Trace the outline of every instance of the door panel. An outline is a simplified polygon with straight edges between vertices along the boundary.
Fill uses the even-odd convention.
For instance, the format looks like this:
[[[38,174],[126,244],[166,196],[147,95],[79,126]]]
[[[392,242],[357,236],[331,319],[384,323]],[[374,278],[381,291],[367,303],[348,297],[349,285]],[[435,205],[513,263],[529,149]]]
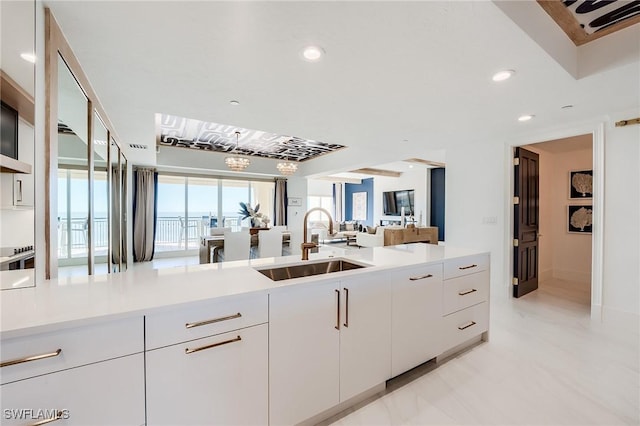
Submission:
[[[514,278],[513,293],[514,297],[519,297],[538,288],[538,261],[539,257],[538,248],[539,206],[539,155],[518,147],[515,151],[515,157],[519,160],[514,167],[514,196],[518,198],[518,202],[514,204]]]

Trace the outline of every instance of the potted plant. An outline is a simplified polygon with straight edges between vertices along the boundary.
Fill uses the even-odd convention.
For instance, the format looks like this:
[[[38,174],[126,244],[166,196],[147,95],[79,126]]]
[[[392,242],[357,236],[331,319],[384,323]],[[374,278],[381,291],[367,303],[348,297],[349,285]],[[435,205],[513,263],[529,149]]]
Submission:
[[[260,212],[259,213],[260,203],[256,204],[255,208],[252,208],[249,203],[239,202],[240,208],[238,212],[241,216],[242,220],[249,218],[251,222],[251,226],[255,228],[266,228],[270,220],[267,216]]]

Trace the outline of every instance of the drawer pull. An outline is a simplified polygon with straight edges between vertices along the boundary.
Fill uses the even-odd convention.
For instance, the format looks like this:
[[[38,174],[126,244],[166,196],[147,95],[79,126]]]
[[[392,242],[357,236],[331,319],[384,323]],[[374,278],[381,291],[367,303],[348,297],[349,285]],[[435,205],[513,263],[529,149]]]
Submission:
[[[189,354],[208,349],[236,342],[242,340],[240,336],[237,336],[236,338],[224,341],[192,349],[186,348],[185,349],[185,354]]]
[[[474,268],[478,266],[479,265],[474,264],[470,265],[457,268],[460,270],[464,270]]]
[[[39,421],[30,425],[31,426],[38,426],[43,425],[57,421],[63,418],[63,411],[59,410],[58,409],[55,416],[50,418]]]
[[[474,325],[476,325],[476,322],[472,321],[467,324],[463,326],[458,326],[459,331],[460,330],[463,330],[468,328]]]
[[[429,274],[425,275],[413,277],[410,277],[409,280],[414,281],[429,278],[433,277],[433,275],[432,274]]]
[[[57,349],[56,351],[49,353],[21,358],[3,362],[0,364],[0,368],[23,363],[44,359],[59,356],[63,349]]]
[[[458,295],[462,296],[465,295],[470,294],[477,291],[477,289],[473,288],[472,289],[464,291],[459,292]]]
[[[333,327],[337,330],[340,330],[340,291],[336,289],[335,291],[337,294],[337,299],[336,318],[336,325]]]
[[[233,319],[239,318],[242,316],[240,312],[236,314],[227,316],[208,320],[190,323],[186,323],[185,326],[188,329],[196,327],[215,323]]]

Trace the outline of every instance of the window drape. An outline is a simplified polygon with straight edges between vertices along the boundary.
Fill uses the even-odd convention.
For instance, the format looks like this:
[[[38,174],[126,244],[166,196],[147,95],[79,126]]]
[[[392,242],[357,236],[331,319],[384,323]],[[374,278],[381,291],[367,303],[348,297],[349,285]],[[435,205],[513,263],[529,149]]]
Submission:
[[[334,221],[339,223],[343,221],[343,217],[342,213],[343,209],[343,187],[342,183],[333,183],[333,205]]]
[[[273,226],[287,226],[287,180],[285,179],[275,178],[274,205],[274,217]]]
[[[151,261],[154,255],[154,245],[157,216],[157,199],[158,173],[151,169],[143,169],[141,168],[134,171],[133,226],[133,238],[134,262]]]

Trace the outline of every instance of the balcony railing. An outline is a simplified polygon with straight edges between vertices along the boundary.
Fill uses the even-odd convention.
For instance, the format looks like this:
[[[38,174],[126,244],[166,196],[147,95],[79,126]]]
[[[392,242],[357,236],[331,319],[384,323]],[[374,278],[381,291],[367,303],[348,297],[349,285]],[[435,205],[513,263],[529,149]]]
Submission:
[[[163,216],[157,218],[156,226],[155,245],[156,251],[178,251],[188,249],[197,249],[199,245],[199,239],[201,235],[207,235],[209,231],[210,218],[191,218],[187,220],[180,216]],[[74,217],[69,221],[62,219],[58,222],[58,259],[64,259],[86,257],[88,253],[88,223],[86,217]],[[108,251],[108,227],[107,218],[95,218],[93,230],[93,239],[95,243],[95,256],[105,256]],[[239,217],[225,217],[223,226],[229,227],[234,231],[240,231],[242,224]]]

